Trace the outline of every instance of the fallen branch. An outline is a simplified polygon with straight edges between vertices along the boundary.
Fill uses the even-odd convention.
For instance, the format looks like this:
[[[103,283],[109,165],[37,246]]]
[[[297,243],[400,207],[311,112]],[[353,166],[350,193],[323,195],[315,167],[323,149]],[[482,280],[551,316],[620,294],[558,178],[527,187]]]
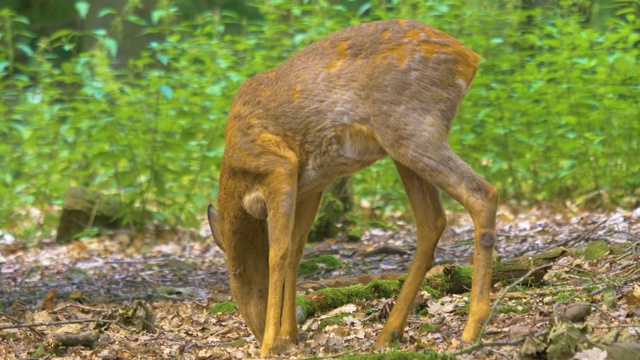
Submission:
[[[517,339],[511,340],[498,341],[484,342],[480,341],[473,344],[465,348],[456,351],[451,354],[456,355],[460,355],[465,353],[469,353],[477,349],[482,347],[505,346],[512,346],[521,344],[525,341],[527,337],[532,335],[527,335]],[[544,329],[534,334],[535,337],[546,335],[549,331],[549,329]]]
[[[482,337],[485,332],[486,327],[493,317],[497,308],[508,292],[517,286],[532,275],[532,274],[553,266],[555,264],[546,264],[531,269],[525,274],[502,290],[491,308],[489,315],[483,324],[476,342],[465,348],[452,352],[452,355],[458,355],[469,352],[484,346],[490,346],[490,344],[503,343],[501,342],[483,342]],[[524,341],[525,337],[517,340]],[[504,345],[512,345],[507,343]]]
[[[110,311],[106,309],[104,309],[94,308],[86,306],[84,306],[79,304],[67,303],[62,306],[51,311],[51,313],[56,313],[71,307],[91,312],[97,312],[104,313]]]
[[[53,349],[57,347],[68,347],[81,346],[92,349],[95,348],[98,343],[100,336],[99,332],[93,331],[77,334],[53,334],[46,342],[45,347],[49,349]]]
[[[559,246],[568,246],[572,247],[591,236],[595,231],[609,220],[610,219],[605,219],[587,230],[560,243],[556,245]]]
[[[30,328],[29,330],[33,332],[38,338],[44,338],[45,336],[45,334],[38,330],[34,328]],[[4,316],[6,318],[15,323],[19,323],[20,321],[17,319],[3,312],[0,312],[0,315]]]
[[[120,323],[115,320],[109,320],[98,318],[91,318],[89,319],[83,319],[62,321],[50,322],[29,323],[17,324],[4,325],[0,326],[0,330],[12,329],[23,328],[28,328],[43,327],[65,325],[71,324],[86,323],[93,323],[97,322],[108,323],[114,324],[126,330],[132,332],[136,332],[133,330]]]

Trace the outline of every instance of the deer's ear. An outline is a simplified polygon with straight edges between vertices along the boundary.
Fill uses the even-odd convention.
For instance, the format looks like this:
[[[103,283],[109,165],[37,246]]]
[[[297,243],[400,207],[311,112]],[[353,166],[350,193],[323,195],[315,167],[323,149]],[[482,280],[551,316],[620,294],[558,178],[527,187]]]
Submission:
[[[219,228],[219,219],[218,214],[214,207],[210,204],[208,207],[208,219],[210,227],[214,240],[220,249],[224,252],[225,250],[223,244],[222,239]]]

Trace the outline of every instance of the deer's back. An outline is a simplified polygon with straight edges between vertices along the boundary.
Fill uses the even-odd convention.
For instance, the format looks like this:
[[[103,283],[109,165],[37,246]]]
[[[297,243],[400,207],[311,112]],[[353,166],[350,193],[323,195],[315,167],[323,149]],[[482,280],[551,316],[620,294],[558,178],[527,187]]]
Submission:
[[[379,140],[380,133],[400,130],[413,131],[427,131],[435,126],[438,133],[447,132],[458,105],[474,76],[480,57],[454,38],[438,30],[416,21],[404,20],[389,20],[357,25],[334,33],[298,52],[279,67],[248,80],[240,88],[234,100],[227,125],[227,149],[242,146],[248,155],[260,156],[264,149],[264,136],[283,142],[296,156],[302,170],[300,181],[301,191],[306,187],[311,191],[338,176],[346,175],[370,164],[385,154]],[[415,128],[417,124],[425,125],[423,129]]]

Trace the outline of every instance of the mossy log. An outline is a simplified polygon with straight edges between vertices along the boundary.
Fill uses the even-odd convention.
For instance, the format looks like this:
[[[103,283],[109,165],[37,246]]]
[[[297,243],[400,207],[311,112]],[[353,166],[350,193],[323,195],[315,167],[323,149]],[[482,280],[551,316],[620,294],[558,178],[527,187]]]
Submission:
[[[523,276],[529,271],[534,268],[554,262],[567,252],[564,248],[559,247],[549,249],[539,254],[518,257],[501,262],[494,262],[492,269],[492,284],[503,282],[508,283]],[[425,279],[425,284],[430,287],[443,293],[447,293],[458,294],[470,291],[472,279],[472,266],[446,266],[442,273],[431,275]],[[529,278],[525,279],[523,283],[529,285],[538,285],[547,272],[547,268],[535,271]]]
[[[565,248],[560,247],[545,250],[541,254],[523,256],[511,259],[498,263],[494,263],[493,270],[492,283],[505,282],[518,279],[534,268],[555,262],[567,252]],[[531,285],[539,284],[546,273],[548,269],[545,268],[534,272],[531,277],[524,281]]]
[[[365,285],[340,286],[346,283],[362,283],[362,279],[353,278],[353,282],[345,280],[338,282],[334,279],[324,282],[328,286],[334,286],[317,291],[305,296],[298,296],[298,304],[304,307],[305,318],[317,313],[323,313],[346,304],[354,303],[360,300],[367,300],[392,297],[398,294],[406,275],[394,276],[387,274],[379,275],[392,280],[373,279]],[[505,282],[520,278],[531,269],[539,266],[554,262],[567,251],[563,248],[554,248],[537,255],[520,257],[508,260],[502,263],[494,263],[492,283]],[[425,279],[423,289],[438,298],[439,294],[458,294],[467,292],[471,289],[472,267],[468,266],[458,266],[454,265],[445,267],[442,272],[431,275]],[[539,284],[547,269],[543,269],[533,273],[528,281],[529,285]]]
[[[63,243],[71,240],[87,229],[110,230],[123,228],[127,225],[135,225],[135,230],[144,230],[144,226],[154,218],[150,212],[139,208],[134,208],[121,202],[119,194],[106,194],[81,188],[70,187],[65,196],[62,212],[57,231],[56,242]],[[174,235],[174,228],[161,227],[156,226],[154,229],[156,238],[162,238]],[[132,218],[132,215],[136,222],[124,223],[123,218]]]
[[[297,297],[297,303],[304,307],[304,318],[308,317],[318,313],[324,313],[349,303],[355,303],[360,300],[370,300],[378,298],[389,298],[398,294],[400,289],[398,281],[388,280],[374,280],[366,285],[356,285],[337,288],[328,288],[317,291],[305,296],[302,295]]]
[[[332,255],[322,255],[312,258],[302,259],[298,267],[298,277],[302,277],[312,275],[318,273],[322,271],[327,271],[339,268],[345,265],[344,263],[336,257]]]

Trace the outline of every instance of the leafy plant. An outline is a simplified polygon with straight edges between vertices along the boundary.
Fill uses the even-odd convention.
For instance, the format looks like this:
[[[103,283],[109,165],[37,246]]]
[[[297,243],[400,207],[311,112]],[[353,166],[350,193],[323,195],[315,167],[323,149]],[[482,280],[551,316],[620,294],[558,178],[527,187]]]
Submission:
[[[457,37],[485,59],[451,129],[450,141],[457,153],[500,189],[503,199],[584,201],[604,192],[610,201],[633,206],[640,187],[640,162],[635,161],[640,150],[640,77],[639,56],[640,28],[638,1],[616,1],[599,13],[574,1],[557,0],[541,7],[523,7],[520,1],[504,0],[491,2],[399,0],[346,0],[339,2],[320,0],[272,0],[244,3],[244,8],[216,3],[211,10],[187,12],[185,3],[162,0],[146,14],[137,0],[129,0],[124,7],[91,9],[95,2],[75,1],[76,18],[84,21],[93,13],[110,25],[86,29],[60,29],[36,38],[30,19],[9,9],[0,9],[0,224],[21,239],[50,233],[67,187],[76,186],[118,194],[125,205],[121,216],[125,222],[141,225],[150,220],[192,226],[198,224],[207,204],[215,199],[219,166],[224,144],[224,122],[233,97],[240,84],[252,75],[279,65],[291,54],[333,31],[361,22],[393,18],[415,18]],[[382,219],[391,212],[406,211],[408,205],[392,162],[383,160],[355,176],[353,185],[357,198],[371,203],[370,222]],[[154,39],[124,64],[116,60],[127,37],[147,35]],[[127,23],[142,27],[141,35],[122,33]],[[89,38],[95,45],[89,48],[81,46]],[[154,220],[142,215],[151,212]]]

